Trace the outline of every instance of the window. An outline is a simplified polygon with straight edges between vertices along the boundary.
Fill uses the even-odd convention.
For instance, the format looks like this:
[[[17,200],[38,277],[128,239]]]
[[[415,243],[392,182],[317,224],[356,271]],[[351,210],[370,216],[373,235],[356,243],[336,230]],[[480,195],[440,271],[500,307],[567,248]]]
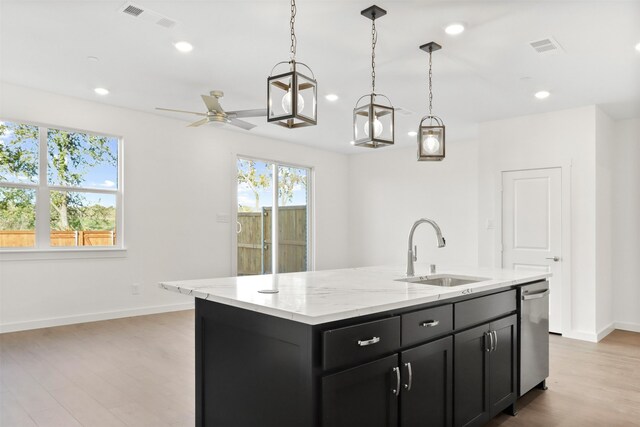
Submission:
[[[280,164],[273,162],[243,158],[237,158],[237,239],[236,262],[238,275],[248,275],[305,271],[309,270],[310,237],[309,239],[310,210],[309,189],[311,174],[310,168]],[[274,208],[276,216],[276,232],[272,232],[274,223]],[[273,251],[274,245],[278,247],[278,251]]]
[[[116,137],[51,127],[4,121],[0,121],[0,248],[24,248],[47,249],[55,247],[122,246],[121,226],[121,176],[119,156],[121,141]]]

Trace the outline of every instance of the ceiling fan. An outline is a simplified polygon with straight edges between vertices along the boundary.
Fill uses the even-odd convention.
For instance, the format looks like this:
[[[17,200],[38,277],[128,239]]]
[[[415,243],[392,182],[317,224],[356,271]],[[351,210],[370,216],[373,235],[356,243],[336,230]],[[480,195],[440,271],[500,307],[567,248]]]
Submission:
[[[204,118],[190,124],[189,127],[197,127],[208,123],[222,125],[228,124],[239,127],[246,130],[250,130],[257,125],[238,119],[244,117],[258,117],[267,115],[267,109],[242,110],[225,112],[218,101],[225,95],[222,91],[213,90],[209,95],[201,95],[202,99],[207,107],[207,113],[196,112],[155,107],[158,110],[194,114],[200,116],[204,116]]]

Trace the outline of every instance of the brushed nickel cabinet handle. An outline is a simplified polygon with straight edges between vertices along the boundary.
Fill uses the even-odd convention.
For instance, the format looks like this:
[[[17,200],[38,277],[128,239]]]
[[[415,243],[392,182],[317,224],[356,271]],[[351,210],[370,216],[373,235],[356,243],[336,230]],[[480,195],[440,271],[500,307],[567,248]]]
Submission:
[[[398,367],[394,367],[393,370],[396,376],[396,388],[394,389],[392,389],[392,393],[396,396],[399,396],[400,392],[400,380],[401,382],[400,375],[400,368]]]
[[[404,385],[404,388],[408,391],[410,391],[412,386],[412,367],[410,362],[406,363],[403,365],[406,367],[408,375],[408,379],[407,384]]]
[[[363,347],[375,344],[379,342],[380,342],[380,337],[375,337],[375,336],[370,339],[366,340],[358,340],[357,343],[359,346]]]
[[[491,352],[493,348],[493,336],[491,332],[485,332],[484,337],[485,335],[485,351],[487,352]],[[486,338],[489,337],[489,341],[490,341],[488,348],[486,345]]]
[[[498,340],[497,331],[493,330],[495,331],[492,331],[493,336],[495,337],[494,346],[492,351],[496,351],[497,349],[498,344]]]
[[[440,324],[439,320],[430,320],[420,323],[421,328],[422,327],[434,327]]]

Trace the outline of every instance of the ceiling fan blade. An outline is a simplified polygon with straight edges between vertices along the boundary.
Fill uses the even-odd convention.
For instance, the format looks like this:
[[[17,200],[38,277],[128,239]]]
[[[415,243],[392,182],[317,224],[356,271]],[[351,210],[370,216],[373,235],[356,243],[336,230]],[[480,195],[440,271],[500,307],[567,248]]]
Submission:
[[[228,117],[229,116],[238,117],[259,117],[266,116],[267,114],[267,110],[265,109],[254,109],[252,110],[247,110],[231,111],[227,112]]]
[[[206,95],[201,95],[202,98],[209,111],[221,112],[225,112],[224,111],[220,105],[217,97]]]
[[[203,116],[205,116],[208,114],[204,113],[196,112],[181,110],[171,109],[156,107],[156,110],[167,111],[172,112],[176,112],[192,114]]]
[[[230,119],[229,124],[239,127],[245,130],[250,130],[257,126],[253,124],[245,121],[233,118],[234,119]]]
[[[207,123],[209,119],[205,118],[192,123],[187,126],[190,127],[197,127]]]

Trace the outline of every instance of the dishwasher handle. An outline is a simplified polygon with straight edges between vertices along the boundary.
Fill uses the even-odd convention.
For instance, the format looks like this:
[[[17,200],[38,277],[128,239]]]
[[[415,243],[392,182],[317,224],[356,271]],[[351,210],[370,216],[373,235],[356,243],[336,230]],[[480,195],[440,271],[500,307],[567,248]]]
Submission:
[[[547,296],[550,294],[550,290],[548,289],[541,292],[538,292],[530,294],[526,294],[522,295],[521,299],[524,301],[528,300],[539,299]]]

